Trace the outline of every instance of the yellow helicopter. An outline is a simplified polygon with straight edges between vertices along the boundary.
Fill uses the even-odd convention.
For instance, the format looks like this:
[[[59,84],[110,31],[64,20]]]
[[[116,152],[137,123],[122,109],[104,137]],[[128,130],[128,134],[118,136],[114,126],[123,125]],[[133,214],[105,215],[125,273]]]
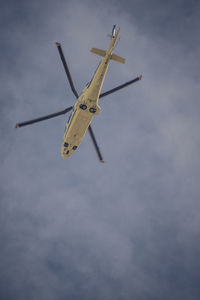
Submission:
[[[104,162],[104,161],[94,135],[91,125],[92,118],[100,112],[100,108],[98,104],[99,99],[142,79],[142,74],[134,79],[112,89],[104,93],[100,94],[110,61],[113,60],[125,64],[125,59],[113,53],[117,40],[119,34],[120,28],[116,29],[116,25],[114,25],[110,36],[111,40],[110,45],[107,51],[101,49],[93,48],[91,50],[92,53],[102,56],[101,62],[99,64],[90,82],[86,86],[79,97],[75,87],[68,67],[61,47],[61,43],[56,43],[64,68],[70,84],[72,90],[77,100],[74,106],[69,107],[61,111],[55,113],[31,120],[16,124],[16,128],[28,125],[55,117],[66,113],[72,110],[71,114],[67,123],[61,150],[62,157],[65,158],[71,156],[80,144],[87,130],[89,131],[90,136],[92,140],[98,156],[100,162]]]

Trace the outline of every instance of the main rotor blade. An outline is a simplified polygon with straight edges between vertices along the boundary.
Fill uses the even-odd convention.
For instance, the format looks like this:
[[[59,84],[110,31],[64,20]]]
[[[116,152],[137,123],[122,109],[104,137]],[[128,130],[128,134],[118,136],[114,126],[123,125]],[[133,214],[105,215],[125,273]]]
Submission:
[[[88,128],[90,136],[92,140],[96,151],[99,159],[100,161],[100,162],[104,163],[104,161],[99,148],[96,141],[93,131],[91,126],[90,124]]]
[[[67,64],[62,50],[61,45],[60,43],[56,43],[56,45],[58,49],[61,59],[63,63],[64,68],[70,84],[71,88],[73,92],[77,99],[79,97],[73,82],[69,69]]]
[[[56,117],[60,115],[65,114],[69,111],[73,109],[73,106],[70,107],[65,109],[61,111],[54,113],[44,116],[34,119],[20,123],[17,123],[15,127],[16,128],[22,127],[28,125],[38,122],[52,118]]]
[[[127,87],[127,86],[136,82],[140,80],[141,80],[142,76],[141,74],[140,76],[136,77],[136,78],[121,85],[108,91],[101,94],[100,94],[99,98],[101,98],[110,94],[114,92],[119,90],[120,89]]]

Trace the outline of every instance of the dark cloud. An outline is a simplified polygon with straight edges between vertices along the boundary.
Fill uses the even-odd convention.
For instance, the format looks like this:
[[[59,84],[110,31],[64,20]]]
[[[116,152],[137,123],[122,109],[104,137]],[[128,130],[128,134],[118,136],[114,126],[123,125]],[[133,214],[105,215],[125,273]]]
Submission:
[[[199,299],[199,175],[199,54],[198,1],[139,1],[121,2],[73,1],[33,1],[7,1],[1,8],[1,42],[1,76],[2,80],[0,120],[1,124],[1,186],[0,220],[1,224],[0,299],[129,299]],[[77,151],[68,161],[61,158],[60,151],[66,117],[62,117],[18,130],[14,130],[15,123],[64,108],[75,103],[55,46],[56,41],[61,41],[78,91],[90,80],[99,59],[88,52],[91,47],[106,48],[109,42],[106,35],[117,22],[121,28],[121,39],[115,51],[127,59],[125,66],[111,64],[104,86],[104,91],[143,73],[142,81],[101,101],[102,112],[92,123],[106,163],[99,164],[88,134]]]

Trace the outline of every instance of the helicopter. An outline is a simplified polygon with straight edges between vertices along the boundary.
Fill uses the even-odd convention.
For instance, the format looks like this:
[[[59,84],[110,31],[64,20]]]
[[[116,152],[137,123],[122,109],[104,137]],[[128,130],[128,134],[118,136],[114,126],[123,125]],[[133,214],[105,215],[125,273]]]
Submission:
[[[142,79],[142,75],[141,75],[125,83],[103,93],[101,91],[110,61],[110,59],[123,64],[125,63],[125,59],[113,53],[113,51],[117,43],[120,27],[117,30],[116,25],[114,25],[110,37],[111,41],[108,49],[104,50],[96,48],[92,48],[90,51],[95,54],[102,57],[102,58],[92,78],[79,96],[76,89],[73,81],[60,43],[56,43],[57,48],[64,67],[71,89],[77,100],[74,105],[57,112],[34,119],[16,124],[15,128],[18,128],[65,114],[70,111],[72,111],[69,118],[68,122],[66,123],[64,136],[61,151],[62,158],[67,158],[72,155],[80,144],[85,135],[86,131],[88,130],[100,162],[104,162],[101,152],[96,140],[91,124],[93,117],[99,113],[101,109],[98,103],[99,99],[106,96]]]

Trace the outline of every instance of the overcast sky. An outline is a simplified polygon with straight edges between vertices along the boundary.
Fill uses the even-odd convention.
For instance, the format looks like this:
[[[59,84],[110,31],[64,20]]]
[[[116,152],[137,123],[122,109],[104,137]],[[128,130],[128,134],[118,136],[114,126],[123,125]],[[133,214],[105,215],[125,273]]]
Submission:
[[[1,76],[0,121],[1,146],[0,189],[0,299],[5,300],[58,300],[70,299],[83,300],[122,300],[135,299],[144,300],[169,299],[198,300],[200,296],[199,280],[200,276],[200,137],[199,133],[200,105],[200,54],[200,2],[193,0],[163,0],[101,1],[89,0],[11,1],[1,1],[0,20],[0,68]],[[106,164],[99,163],[88,133],[74,155],[67,159],[61,158],[61,147],[67,115],[19,129],[14,128],[16,123],[61,110],[76,102],[66,77],[55,43],[60,41],[79,94],[90,79],[99,62],[100,58],[89,52],[92,47],[106,49],[109,45],[109,37],[113,24],[120,26],[120,40],[114,52],[127,59],[125,65],[111,62],[103,88],[104,92],[141,74],[143,80],[100,100],[101,113],[94,118],[92,125]]]

